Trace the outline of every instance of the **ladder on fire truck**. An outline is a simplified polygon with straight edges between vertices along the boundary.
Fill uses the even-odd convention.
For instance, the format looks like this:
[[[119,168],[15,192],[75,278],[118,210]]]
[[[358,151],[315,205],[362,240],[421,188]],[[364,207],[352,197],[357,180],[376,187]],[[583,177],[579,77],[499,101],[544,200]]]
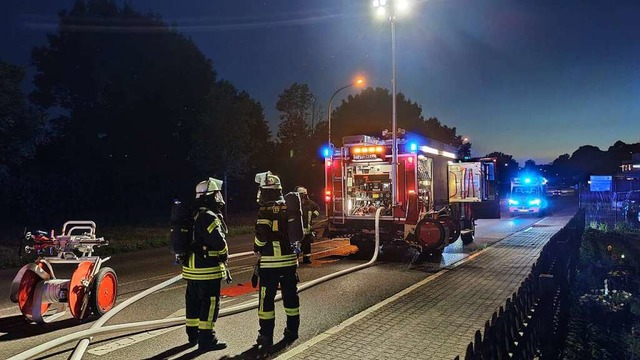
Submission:
[[[331,203],[333,215],[333,222],[337,224],[344,224],[345,220],[344,207],[344,176],[345,168],[344,160],[345,156],[343,152],[344,147],[340,149],[339,166],[335,166],[336,158],[334,152],[331,153],[331,188],[332,198]]]

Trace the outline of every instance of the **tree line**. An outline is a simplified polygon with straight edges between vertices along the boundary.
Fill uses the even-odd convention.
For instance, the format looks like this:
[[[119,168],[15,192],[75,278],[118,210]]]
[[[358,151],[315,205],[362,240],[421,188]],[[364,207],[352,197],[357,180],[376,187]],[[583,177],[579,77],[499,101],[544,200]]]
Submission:
[[[295,83],[282,91],[275,105],[279,115],[278,133],[272,134],[261,103],[216,74],[212,61],[205,56],[192,40],[154,14],[141,14],[126,2],[120,7],[114,0],[77,0],[72,8],[59,14],[57,32],[48,35],[46,44],[33,49],[31,59],[35,71],[33,92],[25,95],[20,88],[26,74],[24,68],[0,61],[0,201],[6,215],[1,217],[2,227],[57,226],[68,219],[94,219],[100,223],[133,225],[152,222],[166,223],[172,199],[191,199],[196,183],[209,175],[226,181],[228,210],[234,212],[254,210],[256,186],[252,179],[255,173],[270,170],[280,175],[287,192],[297,185],[306,185],[317,200],[321,200],[324,182],[323,163],[319,150],[327,141],[327,115],[306,83]],[[332,112],[332,140],[339,145],[342,136],[357,134],[379,135],[382,130],[391,128],[391,93],[385,88],[368,88],[343,100]],[[421,106],[400,93],[397,97],[397,123],[399,127],[460,148],[462,156],[470,153],[471,143],[464,143],[454,127],[449,127],[436,118],[423,116]],[[491,153],[510,171],[519,167],[509,154]],[[561,156],[554,164],[591,154],[591,148],[580,150],[568,159]]]

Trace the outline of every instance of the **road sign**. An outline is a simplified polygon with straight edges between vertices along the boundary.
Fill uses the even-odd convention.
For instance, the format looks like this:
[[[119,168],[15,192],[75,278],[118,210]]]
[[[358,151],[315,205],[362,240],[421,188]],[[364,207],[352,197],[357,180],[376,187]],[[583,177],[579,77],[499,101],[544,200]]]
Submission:
[[[590,190],[591,192],[598,191],[611,191],[612,189],[612,176],[596,176],[592,175],[591,177],[590,175]]]

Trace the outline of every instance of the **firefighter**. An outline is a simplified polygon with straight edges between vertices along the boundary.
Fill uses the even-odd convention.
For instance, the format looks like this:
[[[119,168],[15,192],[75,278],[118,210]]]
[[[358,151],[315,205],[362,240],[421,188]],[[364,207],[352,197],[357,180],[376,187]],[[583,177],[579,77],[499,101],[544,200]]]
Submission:
[[[223,181],[216,179],[210,178],[197,184],[196,189],[196,210],[194,218],[193,241],[184,257],[183,264],[182,277],[187,280],[186,299],[186,329],[190,346],[198,345],[199,350],[215,350],[224,349],[227,345],[216,337],[215,330],[215,323],[218,317],[220,306],[220,300],[221,280],[227,278],[226,261],[228,257],[228,251],[225,235],[227,228],[221,213],[221,208],[225,204],[221,192]]]
[[[259,185],[258,198],[259,209],[255,229],[254,252],[259,260],[259,306],[258,313],[260,329],[256,343],[263,348],[267,348],[273,345],[273,335],[275,324],[275,312],[274,297],[280,284],[287,321],[284,333],[284,342],[291,343],[297,339],[300,320],[299,311],[299,298],[297,294],[297,284],[298,280],[296,272],[298,264],[297,255],[297,244],[290,239],[291,231],[296,223],[300,228],[300,238],[302,238],[302,222],[299,202],[298,209],[289,209],[282,193],[282,187],[279,178],[269,172],[256,174],[256,181]]]
[[[302,242],[303,264],[311,264],[311,243],[314,236],[312,226],[313,222],[319,215],[319,206],[308,197],[308,193],[306,188],[302,186],[297,186],[295,190],[300,195],[302,211],[303,228],[304,236]]]

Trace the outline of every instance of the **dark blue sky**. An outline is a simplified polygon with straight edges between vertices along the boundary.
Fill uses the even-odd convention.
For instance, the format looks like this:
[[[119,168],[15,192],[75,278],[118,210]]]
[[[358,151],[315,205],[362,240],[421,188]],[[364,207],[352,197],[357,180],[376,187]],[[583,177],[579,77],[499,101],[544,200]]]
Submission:
[[[413,0],[412,14],[397,20],[397,89],[422,106],[424,116],[437,116],[445,125],[457,127],[459,133],[472,139],[475,156],[498,150],[511,154],[522,164],[530,158],[544,164],[585,144],[598,146],[604,150],[618,139],[632,144],[640,141],[640,1],[536,0]],[[368,85],[391,88],[391,44],[389,22],[375,20],[368,0],[129,0],[133,7],[142,12],[152,11],[160,14],[167,22],[176,22],[182,31],[192,37],[205,54],[212,59],[219,77],[229,80],[261,102],[274,130],[278,120],[275,105],[278,94],[293,82],[308,83],[324,107],[334,90],[348,83],[358,74],[366,76]],[[55,31],[58,11],[72,4],[73,0],[8,0],[0,17],[0,58],[18,64],[27,64],[32,46],[44,44],[46,33]]]

